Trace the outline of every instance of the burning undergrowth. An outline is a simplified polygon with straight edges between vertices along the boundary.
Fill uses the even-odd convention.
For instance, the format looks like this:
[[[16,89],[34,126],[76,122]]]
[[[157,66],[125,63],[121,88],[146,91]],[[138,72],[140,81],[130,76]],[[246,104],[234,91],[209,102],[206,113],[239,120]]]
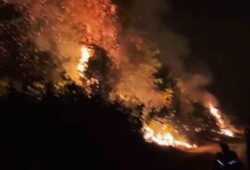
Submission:
[[[219,135],[234,136],[237,132],[228,119],[216,107],[218,102],[203,88],[210,83],[201,73],[190,73],[185,70],[180,59],[174,55],[175,51],[168,46],[169,52],[162,47],[162,43],[155,41],[150,41],[151,38],[132,26],[125,26],[128,19],[118,12],[125,10],[108,0],[41,0],[37,1],[33,0],[13,0],[23,15],[21,19],[9,24],[21,34],[16,41],[18,48],[27,51],[18,51],[18,58],[14,58],[16,64],[20,70],[16,70],[17,73],[21,72],[25,76],[21,80],[14,76],[2,76],[3,78],[16,80],[16,87],[25,87],[27,92],[42,97],[45,82],[52,81],[57,92],[62,92],[68,82],[73,82],[82,87],[90,98],[97,94],[107,101],[113,103],[119,103],[130,110],[131,119],[142,122],[141,132],[146,141],[169,146],[189,148],[206,143],[207,139],[211,140]],[[173,57],[166,57],[167,65],[162,59],[164,55]],[[23,44],[31,44],[36,43],[36,46],[29,45],[27,49]],[[173,40],[175,36],[169,36],[167,38]],[[2,26],[1,31],[7,28]],[[9,67],[7,63],[4,69]],[[138,1],[135,6],[142,2]],[[131,20],[137,21],[136,17]],[[26,29],[21,31],[17,28]]]

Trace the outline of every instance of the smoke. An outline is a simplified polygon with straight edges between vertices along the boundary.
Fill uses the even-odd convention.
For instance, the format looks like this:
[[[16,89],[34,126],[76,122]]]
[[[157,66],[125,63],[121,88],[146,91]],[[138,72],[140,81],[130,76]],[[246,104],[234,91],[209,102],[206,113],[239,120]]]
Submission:
[[[79,61],[80,55],[80,49],[83,44],[93,44],[104,49],[114,64],[119,70],[120,80],[113,84],[113,91],[110,96],[112,100],[116,100],[120,98],[127,103],[131,103],[142,104],[149,108],[160,107],[169,104],[166,100],[170,96],[164,92],[157,89],[157,80],[154,76],[161,67],[170,69],[170,76],[183,82],[186,89],[190,92],[189,95],[192,100],[201,100],[203,93],[205,93],[204,87],[211,83],[209,74],[204,75],[198,72],[193,73],[189,72],[185,65],[186,58],[189,54],[189,45],[187,39],[175,33],[167,28],[164,18],[169,8],[167,2],[163,0],[149,1],[137,0],[132,3],[131,9],[126,12],[130,14],[130,22],[127,22],[127,26],[123,28],[122,25],[123,18],[118,18],[118,13],[119,7],[115,6],[110,0],[98,0],[94,1],[90,0],[38,0],[40,1],[32,0],[13,0],[9,2],[16,4],[25,14],[28,21],[30,29],[27,34],[36,44],[38,49],[44,51],[49,51],[52,55],[55,62],[58,63],[59,70],[64,71],[71,79],[80,84],[79,76],[76,67]]]
[[[131,8],[126,11],[119,19],[118,14],[122,7],[117,6],[109,0],[13,0],[9,2],[16,5],[26,18],[29,29],[27,35],[36,45],[39,50],[49,52],[58,66],[59,72],[65,72],[65,74],[78,84],[82,86],[82,82],[77,71],[77,66],[81,57],[81,50],[82,45],[94,45],[104,50],[115,68],[113,72],[114,77],[110,76],[111,81],[101,82],[104,84],[111,87],[110,95],[107,95],[112,102],[118,101],[128,107],[133,108],[140,105],[143,106],[143,112],[142,121],[150,119],[150,114],[154,109],[159,110],[166,108],[176,114],[175,101],[177,97],[180,101],[180,108],[179,112],[192,112],[193,108],[192,103],[197,102],[207,103],[207,100],[213,100],[214,104],[216,100],[212,95],[206,91],[206,87],[211,83],[211,76],[209,71],[201,69],[191,72],[185,62],[190,52],[188,40],[168,29],[164,17],[170,8],[165,0],[157,0],[153,1],[137,0],[132,3]],[[167,74],[156,76],[162,68]],[[125,17],[126,13],[129,17]],[[102,72],[96,68],[98,72]]]
[[[156,90],[155,80],[154,76],[161,63],[154,57],[157,50],[152,44],[147,41],[138,33],[137,29],[132,28],[126,29],[121,28],[121,24],[117,12],[117,7],[109,0],[55,0],[25,0],[13,0],[9,3],[14,3],[25,16],[28,24],[29,29],[26,36],[36,43],[38,49],[42,51],[49,51],[59,68],[59,72],[63,72],[78,84],[82,84],[76,68],[81,57],[80,49],[82,45],[95,45],[105,50],[110,59],[118,70],[120,78],[115,84],[106,84],[114,89],[110,94],[111,100],[121,100],[124,104],[133,105],[142,104],[149,108],[162,106],[166,103],[164,93],[160,91]]]
[[[119,30],[116,19],[116,11],[115,6],[111,4],[109,0],[98,0],[94,1],[88,0],[80,1],[82,0],[66,0],[62,1],[58,0],[42,0],[36,1],[32,0],[22,1],[23,0],[15,1],[15,0],[11,3],[15,3],[26,16],[30,27],[28,35],[37,45],[38,50],[47,51],[54,55],[54,59],[61,68],[61,70],[65,71],[68,76],[76,82],[79,83],[79,79],[78,74],[75,68],[78,63],[81,56],[80,51],[82,44],[94,44],[105,49],[110,57],[114,59],[118,57],[116,53],[118,32]]]
[[[184,65],[183,61],[184,57],[186,57],[189,52],[188,41],[183,37],[173,32],[167,28],[166,24],[167,24],[164,17],[167,13],[169,8],[167,1],[162,0],[150,1],[136,0],[136,4],[133,8],[134,14],[138,19],[136,25],[146,32],[148,38],[157,43],[158,46],[161,51],[161,60],[164,64],[168,65],[174,75],[181,77],[184,72]]]
[[[197,99],[201,101],[207,93],[204,87],[207,87],[211,83],[212,79],[209,69],[207,69],[206,65],[198,66],[192,65],[192,68],[188,68],[186,62],[190,54],[190,50],[189,41],[184,37],[174,32],[168,28],[167,23],[166,17],[168,13],[171,8],[168,1],[162,0],[148,1],[140,0],[136,0],[133,9],[134,18],[138,18],[133,25],[141,30],[144,30],[147,37],[154,42],[155,42],[160,50],[160,56],[159,60],[163,65],[170,69],[171,75],[176,78],[181,80],[189,91],[192,98]]]
[[[219,108],[219,103],[215,96],[208,91],[207,88],[212,82],[212,76],[206,64],[200,62],[196,65],[194,62],[190,67],[187,63],[190,53],[190,45],[188,40],[184,37],[174,32],[168,28],[166,17],[171,8],[167,0],[162,0],[148,1],[142,0],[135,0],[135,3],[132,7],[132,17],[130,27],[136,35],[143,37],[144,42],[148,42],[156,53],[150,59],[154,58],[156,55],[156,61],[154,64],[147,61],[146,66],[151,68],[152,71],[154,69],[159,70],[159,68],[167,69],[170,74],[161,75],[161,81],[169,80],[169,76],[177,81],[176,86],[177,87],[173,88],[169,82],[166,83],[165,89],[174,89],[174,90],[173,94],[165,93],[162,91],[156,90],[155,85],[155,76],[145,76],[148,78],[139,79],[139,84],[137,84],[138,89],[145,89],[141,94],[139,90],[134,91],[133,94],[147,100],[143,103],[150,103],[149,108],[143,115],[147,117],[150,108],[158,108],[167,107],[170,111],[173,106],[176,112],[175,115],[180,114],[182,118],[179,119],[188,119],[187,126],[192,127],[193,125],[189,123],[191,117],[195,123],[200,121],[198,117],[202,117],[203,116],[194,117],[193,112],[197,111],[193,103],[199,103],[208,108],[208,102]],[[230,120],[226,115],[222,116],[228,127],[232,127]],[[142,88],[140,82],[150,82],[151,79],[151,86],[147,86],[150,88]],[[209,147],[204,147],[202,152],[209,150]],[[179,106],[175,106],[176,99],[178,100]],[[170,98],[170,103],[166,102],[166,98]],[[144,75],[144,69],[139,73]],[[153,71],[147,75],[154,75]],[[153,119],[157,119],[155,114]],[[190,134],[189,130],[185,132]],[[167,125],[167,121],[163,121]],[[133,74],[136,75],[136,70]],[[177,129],[180,129],[177,124]],[[218,150],[214,149],[215,153]],[[163,97],[161,99],[157,96]],[[137,79],[138,75],[134,78]],[[142,81],[144,80],[150,80],[148,81]],[[156,94],[158,95],[151,95]]]

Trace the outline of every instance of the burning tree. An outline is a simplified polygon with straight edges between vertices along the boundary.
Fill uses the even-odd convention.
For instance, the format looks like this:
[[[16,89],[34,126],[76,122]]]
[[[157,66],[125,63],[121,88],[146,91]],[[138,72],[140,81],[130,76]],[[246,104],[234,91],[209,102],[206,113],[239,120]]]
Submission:
[[[88,92],[91,96],[99,95],[106,99],[109,97],[109,93],[111,92],[113,84],[116,82],[119,75],[117,74],[117,70],[110,59],[102,48],[92,45],[92,46],[88,48],[84,46],[83,46],[81,50],[82,52],[82,58],[81,58],[77,68],[79,72],[79,75],[85,85]]]
[[[26,1],[14,1],[19,5],[19,9],[24,15],[24,23],[18,26],[14,23],[17,28],[26,28],[16,43],[18,47],[16,53],[10,55],[17,57],[13,63],[16,64],[16,68],[22,68],[15,73],[22,74],[24,83],[27,79],[33,81],[26,84],[34,84],[28,88],[32,91],[38,87],[42,89],[44,87],[43,83],[52,82],[54,91],[64,92],[66,87],[78,86],[85,90],[88,97],[100,96],[108,102],[113,103],[118,103],[131,110],[131,118],[141,121],[142,127],[141,132],[146,141],[169,146],[191,148],[202,142],[197,142],[197,136],[204,133],[209,135],[215,133],[230,136],[234,136],[235,130],[217,108],[211,99],[204,100],[204,96],[209,92],[199,89],[200,96],[192,95],[192,89],[188,86],[183,77],[177,77],[171,73],[171,69],[162,63],[158,56],[162,55],[157,43],[151,41],[141,34],[136,29],[126,27],[122,19],[121,11],[126,10],[120,8],[110,0],[58,0],[38,1],[28,0]],[[7,71],[9,63],[2,68]],[[56,69],[49,66],[54,66],[54,63],[58,63]],[[14,77],[6,74],[5,76],[11,79]],[[59,76],[63,72],[64,76]]]

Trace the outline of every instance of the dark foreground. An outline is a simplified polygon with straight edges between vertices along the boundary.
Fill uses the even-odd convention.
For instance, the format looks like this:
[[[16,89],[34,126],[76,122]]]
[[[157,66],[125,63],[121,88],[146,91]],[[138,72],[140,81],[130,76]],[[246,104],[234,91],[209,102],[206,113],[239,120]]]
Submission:
[[[93,169],[110,169],[118,170],[139,169],[150,170],[154,169],[161,170],[179,170],[183,169],[188,170],[207,170],[211,169],[214,156],[206,154],[189,154],[168,148],[164,148],[145,143],[140,134],[131,131],[131,125],[127,120],[127,116],[117,109],[116,105],[105,104],[97,98],[89,100],[88,98],[71,94],[62,98],[47,95],[42,101],[38,102],[31,98],[17,93],[13,93],[1,99],[0,108],[1,108],[0,121],[1,146],[0,159],[0,169],[7,170],[21,169],[38,170],[53,170],[58,169],[62,170]]]

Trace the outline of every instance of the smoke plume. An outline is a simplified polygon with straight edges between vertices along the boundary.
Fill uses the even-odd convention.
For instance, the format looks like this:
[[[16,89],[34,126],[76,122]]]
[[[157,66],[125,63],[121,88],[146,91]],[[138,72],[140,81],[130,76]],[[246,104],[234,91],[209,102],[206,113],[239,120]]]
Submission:
[[[120,79],[116,84],[112,84],[113,88],[112,99],[127,96],[128,100],[134,99],[148,107],[160,107],[166,104],[164,92],[157,90],[155,74],[160,67],[168,68],[172,77],[181,81],[190,92],[191,98],[197,99],[201,99],[204,92],[203,87],[207,86],[210,82],[209,76],[198,73],[194,73],[188,72],[184,61],[189,53],[189,48],[188,41],[183,37],[168,29],[164,18],[170,6],[164,0],[150,1],[137,0],[131,2],[131,7],[125,12],[130,13],[130,18],[125,27],[121,27],[123,18],[118,18],[119,6],[118,7],[109,0],[98,0],[94,1],[88,0],[65,0],[61,1],[43,0],[36,1],[32,0],[12,0],[11,3],[15,3],[25,13],[30,28],[27,34],[37,45],[38,50],[49,51],[58,65],[60,70],[65,71],[66,75],[79,84],[79,77],[76,69],[80,56],[80,49],[82,44],[93,44],[104,49],[110,58],[119,69]]]
[[[147,37],[151,40],[157,44],[157,46],[160,50],[160,55],[159,61],[169,69],[174,78],[181,79],[190,92],[190,95],[193,95],[194,98],[201,98],[207,91],[203,89],[211,83],[212,77],[208,69],[204,69],[207,67],[202,67],[203,69],[199,69],[197,66],[197,70],[191,72],[185,62],[190,54],[190,46],[188,40],[184,37],[174,32],[167,27],[167,23],[166,18],[167,14],[171,8],[168,1],[162,0],[150,1],[136,0],[133,10],[134,18],[138,18],[134,24],[135,27],[139,27],[140,30],[144,30]]]
[[[26,20],[28,29],[26,37],[35,42],[37,50],[49,52],[53,58],[53,62],[57,63],[57,72],[65,72],[66,76],[69,77],[78,84],[82,86],[82,81],[79,76],[77,66],[81,57],[81,48],[83,45],[88,46],[96,46],[104,50],[105,54],[112,63],[113,72],[110,77],[111,81],[100,82],[112,88],[107,96],[112,103],[118,101],[131,109],[137,106],[143,106],[141,120],[146,124],[154,119],[160,118],[153,113],[166,109],[163,113],[166,117],[176,116],[181,113],[188,114],[194,111],[193,104],[199,102],[203,104],[207,102],[207,96],[213,96],[206,91],[205,87],[211,83],[211,76],[208,71],[190,71],[185,62],[189,54],[189,44],[187,39],[179,35],[168,29],[164,17],[169,9],[169,5],[163,0],[148,1],[143,0],[129,1],[131,5],[125,9],[121,6],[116,5],[110,0],[11,0],[10,3],[14,3],[22,13]],[[214,105],[216,100],[212,97],[208,97]],[[190,131],[190,128],[186,128],[182,127],[182,131]],[[163,124],[170,120],[161,119]],[[180,123],[176,121],[170,124],[176,125]],[[119,15],[122,10],[123,14]],[[98,72],[102,72],[96,68]],[[99,59],[104,58],[99,56]]]

